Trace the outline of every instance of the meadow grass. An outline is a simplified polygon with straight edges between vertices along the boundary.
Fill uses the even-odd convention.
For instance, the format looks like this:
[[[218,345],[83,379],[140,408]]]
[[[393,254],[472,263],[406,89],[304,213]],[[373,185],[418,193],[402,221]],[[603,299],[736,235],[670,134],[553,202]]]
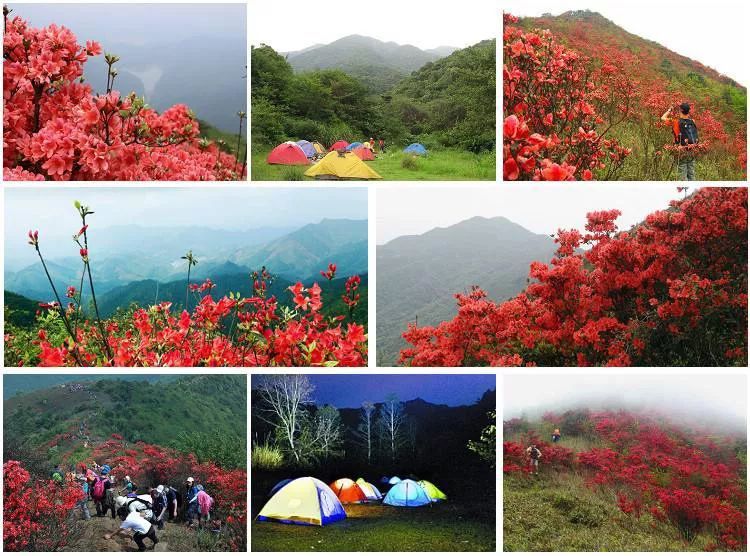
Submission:
[[[284,463],[284,458],[283,454],[279,448],[268,441],[261,443],[253,443],[251,450],[251,464],[253,469],[260,470],[274,470],[280,468]]]
[[[638,518],[624,514],[618,507],[614,490],[604,487],[593,489],[586,485],[584,477],[576,473],[558,473],[545,470],[542,464],[540,475],[513,474],[504,476],[503,505],[503,551],[702,551],[715,540],[708,534],[700,534],[691,542],[684,541],[675,526],[655,520],[648,512]]]
[[[377,155],[376,161],[365,162],[387,181],[494,181],[496,177],[496,156],[493,151],[477,155],[470,152],[452,149],[432,150],[427,157],[413,157],[402,153],[400,148]],[[302,175],[308,167],[296,166],[268,165],[265,160],[272,147],[259,147],[252,148],[250,173],[253,181],[282,181],[313,180]]]

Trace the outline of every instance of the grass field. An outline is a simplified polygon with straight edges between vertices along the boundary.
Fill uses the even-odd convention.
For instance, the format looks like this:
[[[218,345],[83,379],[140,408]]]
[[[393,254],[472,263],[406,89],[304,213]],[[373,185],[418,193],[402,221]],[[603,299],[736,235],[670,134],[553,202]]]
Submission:
[[[569,473],[545,473],[543,465],[539,476],[508,475],[504,477],[503,551],[702,551],[715,540],[708,535],[700,534],[690,543],[681,540],[680,534],[674,526],[657,521],[647,512],[639,518],[625,514],[617,507],[615,492],[602,488],[595,490],[588,487],[580,475]]]
[[[496,156],[494,152],[477,155],[469,152],[450,149],[430,151],[428,157],[413,157],[403,154],[399,149],[377,155],[376,161],[365,162],[387,181],[492,181],[496,180]],[[308,167],[300,166],[268,165],[265,160],[272,147],[255,147],[251,153],[251,176],[253,181],[290,181],[313,180],[302,175]]]
[[[347,519],[325,526],[303,526],[258,521],[254,519],[269,497],[266,493],[277,479],[265,481],[253,480],[251,504],[253,520],[251,524],[251,551],[291,552],[296,551],[337,551],[341,552],[382,551],[456,552],[461,551],[495,551],[496,526],[495,487],[483,489],[477,485],[467,485],[461,494],[457,486],[440,484],[447,492],[449,500],[422,507],[394,507],[377,503],[344,505]],[[254,474],[255,480],[261,474]]]

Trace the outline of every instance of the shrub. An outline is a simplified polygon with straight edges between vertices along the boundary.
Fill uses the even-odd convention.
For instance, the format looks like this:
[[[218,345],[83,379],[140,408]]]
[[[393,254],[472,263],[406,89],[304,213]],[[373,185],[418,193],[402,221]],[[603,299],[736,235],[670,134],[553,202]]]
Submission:
[[[401,163],[401,167],[405,169],[414,171],[418,171],[420,166],[417,156],[411,156],[407,155],[402,158]]]
[[[251,469],[255,471],[264,470],[268,471],[277,469],[283,466],[284,462],[284,457],[282,451],[275,445],[266,440],[263,444],[253,442],[251,450]]]

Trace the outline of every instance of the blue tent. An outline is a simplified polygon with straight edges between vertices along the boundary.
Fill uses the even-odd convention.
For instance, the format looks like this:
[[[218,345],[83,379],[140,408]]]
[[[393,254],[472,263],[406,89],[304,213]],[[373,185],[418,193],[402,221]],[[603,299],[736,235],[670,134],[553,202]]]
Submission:
[[[388,492],[383,501],[384,504],[395,506],[413,507],[426,505],[431,503],[430,497],[420,485],[413,480],[407,479],[401,481],[394,485]]]
[[[316,155],[316,151],[312,143],[308,141],[304,140],[300,140],[295,143],[302,149],[305,154],[307,158],[312,158]]]
[[[275,484],[273,488],[270,490],[269,495],[271,496],[273,495],[284,486],[293,480],[291,479],[284,479]]]
[[[402,481],[401,480],[398,476],[393,476],[388,480],[388,484],[393,485],[398,483]]]
[[[363,144],[362,142],[354,142],[347,146],[346,150],[349,151],[351,151],[355,149]]]
[[[427,155],[427,150],[422,144],[418,143],[412,143],[403,150],[403,152],[408,154],[423,155]]]

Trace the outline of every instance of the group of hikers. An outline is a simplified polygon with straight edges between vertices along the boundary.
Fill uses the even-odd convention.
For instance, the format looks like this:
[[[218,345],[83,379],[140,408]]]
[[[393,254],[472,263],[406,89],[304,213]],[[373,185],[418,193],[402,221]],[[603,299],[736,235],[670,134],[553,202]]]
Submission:
[[[529,460],[529,474],[535,475],[539,475],[539,462],[542,457],[542,453],[536,443],[531,443],[526,449],[526,455]],[[552,443],[558,443],[561,439],[561,433],[559,428],[555,428],[551,435],[551,439]]]
[[[144,493],[138,494],[139,489],[128,474],[119,482],[109,465],[99,465],[95,463],[91,469],[83,465],[79,474],[71,470],[66,479],[79,482],[82,490],[80,499],[76,506],[81,510],[82,519],[90,520],[92,516],[89,507],[89,501],[93,501],[97,517],[106,517],[107,513],[111,513],[111,518],[119,517],[121,522],[116,530],[104,536],[109,539],[118,534],[128,536],[132,532],[132,539],[140,551],[145,551],[146,547],[143,541],[146,537],[152,541],[152,548],[159,542],[156,531],[165,529],[165,521],[176,522],[182,521],[188,527],[197,527],[201,528],[210,524],[211,514],[215,504],[214,500],[193,477],[187,477],[183,492],[171,486],[162,484],[145,489]],[[66,475],[58,464],[51,472],[51,479],[59,484],[65,481]]]

